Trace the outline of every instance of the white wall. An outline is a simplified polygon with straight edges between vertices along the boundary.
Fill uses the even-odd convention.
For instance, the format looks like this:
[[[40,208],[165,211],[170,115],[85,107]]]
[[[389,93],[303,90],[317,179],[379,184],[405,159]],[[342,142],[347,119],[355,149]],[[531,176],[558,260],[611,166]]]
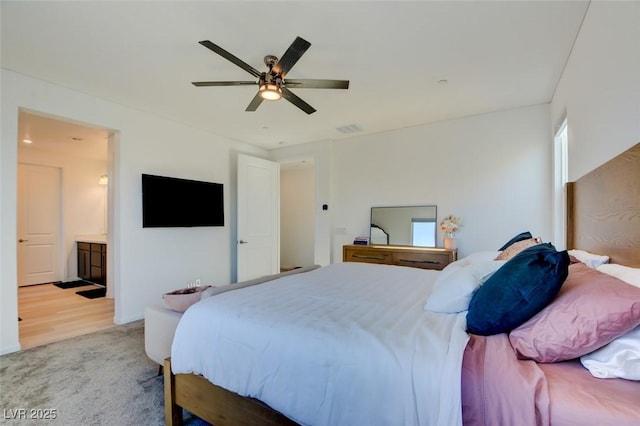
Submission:
[[[61,248],[64,252],[64,267],[61,278],[64,282],[77,279],[77,254],[75,241],[76,235],[95,235],[105,233],[106,217],[106,196],[107,186],[98,184],[100,176],[107,173],[106,150],[104,154],[105,160],[98,160],[79,157],[75,157],[68,153],[60,153],[40,150],[32,145],[18,150],[18,161],[22,163],[50,166],[60,168],[62,172],[62,195],[63,239]]]
[[[315,204],[315,167],[309,167],[289,169],[281,169],[280,178],[280,193],[281,199],[280,212],[281,220],[280,259],[282,267],[305,266],[314,264]]]
[[[368,235],[370,206],[399,205],[438,205],[438,222],[446,215],[453,214],[462,218],[464,227],[457,233],[459,256],[480,250],[496,249],[516,233],[528,230],[546,240],[551,237],[551,179],[551,148],[548,104],[535,106],[453,120],[333,142],[331,185],[333,212],[333,233],[332,262],[341,261],[342,245],[351,243],[356,235]],[[442,246],[443,235],[438,234],[438,245]]]
[[[184,286],[189,281],[200,277],[203,283],[229,284],[235,256],[232,252],[230,209],[230,199],[235,199],[235,178],[231,179],[232,162],[237,151],[263,157],[268,156],[264,150],[241,144],[171,121],[3,69],[1,77],[2,103],[0,158],[1,162],[0,247],[0,302],[1,314],[0,353],[18,350],[16,263],[16,182],[18,111],[20,107],[116,131],[109,173],[114,212],[109,225],[109,244],[114,262],[109,272],[115,292],[115,323],[123,323],[142,318],[145,306],[161,302],[162,293]],[[226,226],[219,228],[165,229],[141,229],[141,173],[150,173],[224,183],[225,187],[225,205]]]
[[[553,126],[558,126],[566,113],[568,124],[569,158],[568,170],[570,182],[576,180],[591,170],[629,148],[640,141],[640,2],[591,2],[587,14],[567,65],[551,104],[551,120]]]

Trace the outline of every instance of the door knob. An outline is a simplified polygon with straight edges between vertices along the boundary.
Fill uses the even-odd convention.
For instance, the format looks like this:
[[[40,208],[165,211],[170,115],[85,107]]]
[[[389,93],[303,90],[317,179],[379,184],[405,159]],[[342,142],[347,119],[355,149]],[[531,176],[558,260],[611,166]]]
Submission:
[[[240,239],[239,244],[246,244],[249,242],[242,240],[241,241]]]
[[[21,242],[19,243],[24,242],[28,241],[29,240],[23,239],[19,239],[18,242]]]

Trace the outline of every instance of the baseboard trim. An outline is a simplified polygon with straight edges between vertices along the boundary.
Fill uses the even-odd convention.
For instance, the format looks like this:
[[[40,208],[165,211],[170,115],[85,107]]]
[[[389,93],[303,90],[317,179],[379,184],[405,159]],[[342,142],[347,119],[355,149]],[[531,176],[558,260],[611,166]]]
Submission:
[[[129,323],[140,320],[144,318],[144,313],[140,314],[139,314],[127,317],[120,317],[114,316],[113,320],[115,324],[120,325]]]
[[[0,355],[5,355],[7,354],[21,351],[21,347],[19,343],[18,345],[13,345],[6,347],[0,349]]]

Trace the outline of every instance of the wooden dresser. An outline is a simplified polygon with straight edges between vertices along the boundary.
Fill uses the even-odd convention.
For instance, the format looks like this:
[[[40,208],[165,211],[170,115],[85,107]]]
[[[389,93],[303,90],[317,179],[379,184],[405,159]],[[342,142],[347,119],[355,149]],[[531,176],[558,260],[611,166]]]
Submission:
[[[385,264],[414,267],[425,269],[441,270],[450,263],[457,260],[457,251],[449,249],[406,246],[364,245],[343,245],[343,262],[359,262]]]

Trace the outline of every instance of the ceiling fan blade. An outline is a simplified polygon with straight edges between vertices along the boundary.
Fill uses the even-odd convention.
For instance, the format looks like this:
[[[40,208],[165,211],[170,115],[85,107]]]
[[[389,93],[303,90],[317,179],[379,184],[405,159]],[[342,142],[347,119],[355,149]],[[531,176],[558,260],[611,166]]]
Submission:
[[[259,84],[255,81],[205,81],[201,82],[192,82],[193,85],[198,87],[213,86],[229,86],[250,85],[254,85]]]
[[[256,111],[258,107],[259,107],[263,100],[264,99],[260,96],[260,92],[258,92],[252,100],[245,110],[246,111]]]
[[[335,80],[313,79],[286,79],[285,82],[286,86],[290,86],[293,88],[303,88],[326,89],[349,89],[349,80]]]
[[[260,77],[261,73],[251,66],[219,46],[215,44],[208,40],[198,42],[204,46],[228,60],[256,77]]]
[[[308,114],[312,114],[316,111],[313,107],[297,96],[290,91],[286,87],[282,87],[281,92],[282,90],[282,97],[283,97]]]
[[[280,73],[283,78],[292,68],[311,45],[312,44],[305,40],[300,37],[296,37],[294,41],[285,52],[280,59],[276,65],[274,65],[273,69],[276,73]]]

